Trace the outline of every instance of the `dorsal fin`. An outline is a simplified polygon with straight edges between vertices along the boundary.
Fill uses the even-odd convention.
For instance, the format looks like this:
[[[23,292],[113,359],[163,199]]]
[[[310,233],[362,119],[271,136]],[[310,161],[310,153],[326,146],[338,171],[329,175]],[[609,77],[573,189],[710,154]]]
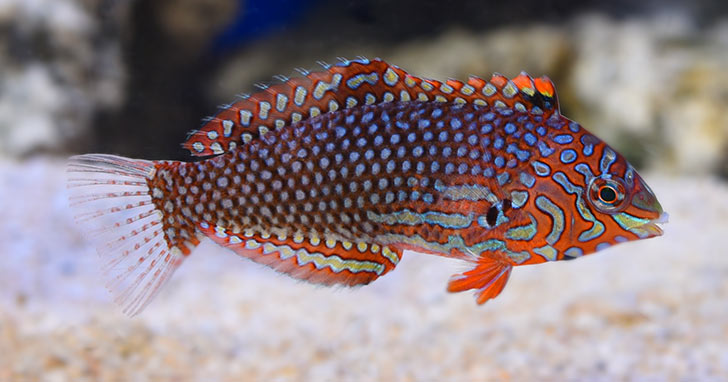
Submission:
[[[301,77],[288,79],[286,82],[270,86],[261,91],[229,105],[208,121],[197,131],[192,132],[183,146],[196,156],[206,156],[219,154],[254,139],[272,129],[279,129],[290,124],[342,108],[351,108],[359,105],[399,101],[471,103],[483,106],[491,105],[497,108],[503,107],[545,115],[559,113],[553,83],[546,76],[535,80],[523,72],[512,80],[496,73],[489,82],[474,76],[465,83],[457,80],[437,81],[414,76],[397,67],[378,59],[372,60],[361,59],[324,67],[326,71],[307,73]]]

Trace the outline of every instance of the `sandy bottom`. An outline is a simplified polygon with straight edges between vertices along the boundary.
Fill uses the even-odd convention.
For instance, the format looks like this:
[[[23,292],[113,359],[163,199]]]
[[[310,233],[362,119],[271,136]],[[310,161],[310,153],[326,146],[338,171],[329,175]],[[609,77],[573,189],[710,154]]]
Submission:
[[[722,240],[728,233],[728,185],[713,180],[646,176],[671,218],[664,237],[620,245],[581,260],[516,268],[502,296],[480,308],[469,293],[449,294],[444,291],[448,277],[463,266],[456,261],[408,252],[396,271],[366,287],[355,289],[323,288],[293,280],[206,243],[187,261],[146,311],[132,319],[121,314],[102,285],[95,251],[72,222],[65,195],[63,160],[37,160],[24,163],[0,162],[0,340],[0,380],[42,377],[49,381],[143,380],[160,377],[205,380],[288,380],[379,381],[492,380],[719,380],[728,377],[728,250]]]

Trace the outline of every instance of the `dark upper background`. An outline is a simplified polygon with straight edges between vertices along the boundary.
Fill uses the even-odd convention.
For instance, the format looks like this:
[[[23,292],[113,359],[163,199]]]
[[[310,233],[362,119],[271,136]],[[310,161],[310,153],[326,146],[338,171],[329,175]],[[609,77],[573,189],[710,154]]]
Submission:
[[[724,114],[728,101],[728,23],[728,3],[720,1],[520,1],[504,2],[486,1],[380,0],[346,1],[302,0],[180,0],[174,1],[82,0],[56,2],[52,9],[18,5],[0,6],[0,155],[26,157],[40,153],[107,152],[152,159],[189,159],[180,145],[189,131],[199,127],[203,117],[215,114],[216,106],[233,100],[236,93],[254,91],[253,83],[271,81],[274,74],[290,75],[295,67],[315,68],[317,60],[335,62],[337,57],[381,57],[415,74],[435,78],[466,78],[469,73],[486,77],[496,71],[512,76],[524,69],[536,76],[547,74],[555,81],[565,115],[578,121],[618,148],[639,166],[674,172],[728,174],[728,119]]]

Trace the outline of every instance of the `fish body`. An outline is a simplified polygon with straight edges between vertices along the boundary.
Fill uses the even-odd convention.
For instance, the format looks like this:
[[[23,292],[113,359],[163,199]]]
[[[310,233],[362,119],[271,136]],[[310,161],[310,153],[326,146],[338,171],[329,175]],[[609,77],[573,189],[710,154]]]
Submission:
[[[465,260],[473,268],[450,279],[448,291],[475,290],[478,304],[500,294],[514,266],[576,258],[618,243],[661,235],[658,225],[666,217],[653,193],[628,162],[605,143],[559,113],[554,85],[547,78],[533,79],[524,73],[511,80],[496,74],[489,82],[473,77],[467,83],[451,80],[445,83],[418,78],[380,60],[361,60],[330,67],[325,71],[286,81],[227,107],[184,143],[194,156],[211,156],[197,162],[145,161],[92,153],[72,158],[70,185],[79,190],[72,203],[81,209],[80,220],[108,219],[99,252],[110,257],[111,288],[128,313],[138,313],[185,258],[205,236],[241,255],[300,279],[322,284],[362,285],[370,282],[395,268],[405,249]],[[96,203],[111,201],[117,206],[103,209]]]

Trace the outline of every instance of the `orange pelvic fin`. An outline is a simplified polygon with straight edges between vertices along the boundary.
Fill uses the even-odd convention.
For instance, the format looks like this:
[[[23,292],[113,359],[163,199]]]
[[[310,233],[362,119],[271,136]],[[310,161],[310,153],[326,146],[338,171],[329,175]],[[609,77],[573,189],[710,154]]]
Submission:
[[[461,274],[455,275],[451,278],[448,284],[448,292],[459,292],[472,289],[476,289],[476,303],[482,304],[500,294],[507,282],[511,272],[512,268],[511,264],[502,260],[498,260],[487,257],[479,257],[474,268]]]

